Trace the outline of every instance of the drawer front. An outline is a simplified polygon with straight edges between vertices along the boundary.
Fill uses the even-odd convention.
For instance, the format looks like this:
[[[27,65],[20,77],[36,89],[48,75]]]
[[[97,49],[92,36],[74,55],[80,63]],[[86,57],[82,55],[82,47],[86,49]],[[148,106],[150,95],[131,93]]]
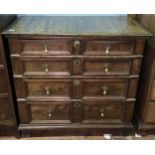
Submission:
[[[35,103],[35,102],[32,104],[30,104],[30,110],[32,121],[32,123],[40,123],[38,122],[43,123],[69,123],[71,122],[70,113],[70,103],[68,103],[62,102],[64,103],[57,102],[47,103],[49,102],[45,103],[47,102]]]
[[[95,59],[88,59],[84,61],[84,74],[87,75],[128,75],[130,74],[130,70],[131,62],[130,60],[111,60],[101,59],[97,59],[93,58]]]
[[[6,93],[7,91],[7,86],[5,74],[4,70],[0,70],[0,93]]]
[[[133,53],[134,49],[134,42],[130,41],[86,41],[85,44],[85,49],[84,54],[89,55],[129,55]]]
[[[87,80],[84,80],[83,83],[83,98],[86,99],[117,99],[124,99],[126,97],[127,93],[127,80],[120,80],[122,79],[114,80],[106,80],[98,79],[96,80],[91,79]]]
[[[54,97],[59,98],[63,97],[70,98],[71,96],[71,88],[72,84],[71,81],[67,80],[52,80],[48,79],[50,80],[32,80],[31,82],[31,80],[27,82],[28,96],[31,97],[40,97],[38,96],[42,97],[51,98],[56,98]]]
[[[72,47],[71,44],[72,46],[72,44],[70,40],[64,40],[58,39],[60,40],[21,40],[19,41],[20,47],[19,51],[20,49],[21,54],[27,55],[31,54],[29,55],[70,55],[72,50],[71,51]]]
[[[151,100],[155,100],[155,81],[153,81],[152,84],[151,92],[150,97]]]
[[[116,119],[118,121],[123,121],[124,113],[124,102],[104,102],[106,103],[102,102],[84,102],[83,105],[83,119],[84,119],[83,123],[101,123],[106,121],[110,122],[111,121],[115,121],[116,123]]]
[[[10,103],[8,97],[0,97],[0,121],[9,120],[13,118],[11,110]]]
[[[25,70],[24,69],[24,74],[27,75],[70,75],[71,73],[71,68],[72,70],[71,66],[72,68],[71,60],[60,60],[52,59],[50,60],[26,60],[23,62]]]

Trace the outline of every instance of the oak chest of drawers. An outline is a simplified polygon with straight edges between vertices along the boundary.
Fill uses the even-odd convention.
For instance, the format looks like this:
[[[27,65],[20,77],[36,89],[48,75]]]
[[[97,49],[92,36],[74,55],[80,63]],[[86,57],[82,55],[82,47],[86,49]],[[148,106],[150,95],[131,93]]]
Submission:
[[[72,134],[76,135],[81,134],[89,135],[92,134],[115,133],[126,133],[132,130],[132,120],[139,76],[146,37],[150,37],[150,33],[134,21],[125,17],[72,17],[56,17],[21,17],[15,23],[5,30],[4,35],[8,39],[12,64],[14,82],[20,119],[19,129],[23,134],[27,132],[32,135],[65,134]]]

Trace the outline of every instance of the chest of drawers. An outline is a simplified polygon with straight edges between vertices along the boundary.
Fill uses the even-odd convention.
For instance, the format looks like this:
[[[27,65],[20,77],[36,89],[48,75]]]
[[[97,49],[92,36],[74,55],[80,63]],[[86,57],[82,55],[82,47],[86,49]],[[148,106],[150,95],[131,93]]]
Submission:
[[[10,54],[12,65],[14,82],[20,119],[19,129],[23,134],[27,132],[32,135],[65,134],[72,134],[76,135],[83,134],[88,135],[92,134],[115,133],[126,133],[133,130],[132,120],[139,76],[146,37],[150,37],[150,33],[144,29],[134,21],[125,17],[56,17],[21,17],[3,33],[8,40],[10,49]]]

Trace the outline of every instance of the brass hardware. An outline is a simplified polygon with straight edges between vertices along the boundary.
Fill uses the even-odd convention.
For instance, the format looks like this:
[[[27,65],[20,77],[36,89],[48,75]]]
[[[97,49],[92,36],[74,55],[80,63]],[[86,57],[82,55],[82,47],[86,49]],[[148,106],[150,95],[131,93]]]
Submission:
[[[103,119],[104,115],[104,109],[102,107],[100,110],[100,115]]]
[[[45,45],[45,47],[44,52],[47,53],[48,53],[47,45]]]
[[[49,112],[48,115],[49,118],[53,117],[52,116],[52,112]]]
[[[49,87],[45,87],[46,95],[50,95],[50,92]]]
[[[80,63],[80,59],[75,59],[74,62],[75,65],[79,65]]]
[[[105,86],[103,86],[102,89],[102,93],[105,97],[107,94],[107,89],[109,89]]]
[[[74,80],[73,84],[75,85],[73,86],[79,86],[80,84],[80,80]]]
[[[75,108],[79,108],[80,106],[80,102],[75,102],[74,105]]]
[[[111,47],[106,47],[105,53],[108,55],[110,51],[109,52],[110,48]]]
[[[45,72],[48,73],[49,71],[49,65],[47,64],[45,64]]]
[[[73,42],[73,47],[75,48],[79,48],[81,44],[82,43],[78,40],[77,40]]]
[[[105,66],[104,72],[105,71],[107,74],[109,72],[108,65],[107,63]]]

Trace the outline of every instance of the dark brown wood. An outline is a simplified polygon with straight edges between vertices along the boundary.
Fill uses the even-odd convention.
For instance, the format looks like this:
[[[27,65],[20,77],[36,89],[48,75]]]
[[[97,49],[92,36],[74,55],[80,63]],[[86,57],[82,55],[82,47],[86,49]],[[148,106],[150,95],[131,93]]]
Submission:
[[[138,91],[136,106],[134,120],[135,118],[135,123],[137,126],[138,131],[142,134],[154,134],[155,128],[155,114],[154,112],[155,108],[154,104],[155,94],[154,80],[155,78],[154,74],[155,70],[155,41],[153,36],[152,38],[148,40],[145,53],[144,54],[143,64],[142,69],[139,88]],[[137,19],[140,23],[154,34],[155,34],[155,15],[137,15]]]
[[[17,123],[15,115],[15,110],[13,102],[13,98],[10,85],[9,77],[8,72],[9,72],[6,60],[4,49],[4,44],[1,33],[0,36],[0,136],[11,135],[16,135],[17,137]],[[15,15],[0,15],[0,32],[12,22],[16,17]]]
[[[112,31],[106,28],[106,34],[102,33],[105,28],[105,24],[101,29],[90,29],[89,35],[82,28],[85,26],[80,22],[83,18],[78,22],[82,25],[76,29],[72,27],[69,29],[72,19],[66,17],[66,20],[71,20],[67,27],[64,20],[59,21],[60,26],[64,25],[62,32],[58,32],[56,28],[52,30],[47,27],[48,35],[41,26],[40,33],[33,26],[31,33],[23,32],[23,26],[17,22],[4,32],[5,36],[8,40],[10,49],[10,56],[12,65],[14,82],[15,86],[20,119],[19,129],[23,135],[29,134],[32,136],[41,134],[42,136],[48,134],[56,135],[75,134],[73,135],[83,134],[90,135],[94,134],[115,133],[123,134],[133,132],[132,119],[137,90],[139,75],[145,42],[145,37],[148,37],[150,33],[145,30],[133,20],[134,26],[131,21],[131,27],[136,27],[137,29],[127,32],[122,29],[123,32],[111,35]],[[27,23],[31,17],[24,19]],[[51,17],[51,20],[55,20],[56,17]],[[46,20],[45,25],[47,21],[45,16],[42,21]],[[17,32],[10,32],[11,29]],[[101,30],[101,35],[97,31]],[[120,32],[119,28],[115,31]],[[22,23],[23,18],[20,19]],[[82,29],[83,34],[80,33]],[[21,26],[20,31],[18,28]],[[77,30],[80,30],[78,34]]]

